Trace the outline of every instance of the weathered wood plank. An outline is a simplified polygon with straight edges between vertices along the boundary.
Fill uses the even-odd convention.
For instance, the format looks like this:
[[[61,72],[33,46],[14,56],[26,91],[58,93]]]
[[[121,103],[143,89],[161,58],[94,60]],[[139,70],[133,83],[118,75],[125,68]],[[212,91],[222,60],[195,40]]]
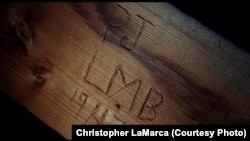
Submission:
[[[249,54],[239,49],[231,43],[181,12],[167,3],[26,3],[11,3],[1,5],[1,22],[0,89],[9,95],[46,123],[68,139],[71,138],[71,124],[201,124],[220,123],[224,124],[239,123],[250,123],[249,89],[250,81],[250,58]]]

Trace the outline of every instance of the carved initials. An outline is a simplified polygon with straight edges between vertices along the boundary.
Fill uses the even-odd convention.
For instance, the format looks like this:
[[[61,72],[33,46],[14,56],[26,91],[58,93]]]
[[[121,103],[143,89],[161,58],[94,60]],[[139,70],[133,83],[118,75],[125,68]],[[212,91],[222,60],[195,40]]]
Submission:
[[[111,20],[107,27],[103,40],[104,43],[105,40],[107,35],[109,30],[110,30],[111,27],[114,27],[119,28],[127,25],[130,18],[130,15],[128,11],[126,10],[128,9],[126,9],[120,5],[116,3],[115,4],[114,9],[112,13]],[[117,7],[124,12],[125,12],[126,16],[127,14],[126,21],[123,23],[115,23],[113,20],[115,12],[116,14]]]
[[[115,4],[115,7],[112,13],[111,21],[108,25],[104,36],[103,41],[104,42],[107,36],[108,32],[110,29],[111,28],[122,28],[128,25],[130,20],[131,15],[130,14],[127,9],[122,6],[119,4]],[[120,38],[120,45],[126,49],[128,50],[132,50],[136,48],[140,38],[142,38],[141,37],[146,25],[146,23],[148,23],[153,26],[155,25],[150,21],[144,17],[138,14],[135,14],[136,16],[142,20],[142,23],[139,32],[136,36],[133,43],[131,43],[130,38],[128,36],[124,35],[121,37]],[[120,23],[115,23],[114,18],[114,13],[120,13],[115,10],[119,10],[120,8],[121,12],[124,12],[126,16],[125,21],[126,22]]]
[[[138,119],[139,118],[143,120],[150,120],[150,121],[156,118],[156,108],[162,104],[163,100],[163,96],[152,88],[149,91],[144,103],[138,115]],[[156,96],[160,97],[160,101],[158,103],[150,104],[149,103],[149,99],[153,97],[150,97],[154,95],[152,95],[153,91],[155,95]],[[150,116],[143,116],[143,113],[146,113],[152,115]],[[155,103],[155,100],[154,101]],[[146,112],[147,111],[149,112]]]
[[[114,73],[115,74],[113,74],[108,87],[106,94],[110,96],[108,97],[111,97],[117,94],[121,91],[127,89],[132,86],[138,84],[137,88],[134,94],[134,96],[132,100],[131,104],[128,110],[130,111],[133,108],[136,97],[137,99],[138,92],[142,83],[141,79],[138,78],[134,80],[129,83],[127,83],[125,77],[122,67],[122,65],[121,65],[117,66],[117,67]],[[115,79],[119,73],[120,72],[122,80],[123,87],[116,91],[116,92],[109,94],[112,87],[114,83],[112,83],[116,80]]]
[[[89,84],[110,98],[116,100],[115,97],[116,96],[120,99],[124,100],[124,94],[128,89],[130,93],[134,94],[129,94],[125,96],[126,103],[121,103],[125,101],[118,101],[116,105],[117,105],[118,110],[126,104],[128,103],[131,105],[126,105],[129,113],[132,110],[135,104],[135,100],[137,99],[138,94],[141,87],[142,81],[140,78],[136,78],[130,82],[127,82],[125,76],[124,71],[121,64],[116,67],[108,83],[108,86],[104,88],[99,86],[92,81],[89,77],[90,72],[93,71],[93,67],[96,58],[98,54],[98,49],[94,54],[89,64],[88,65],[87,70],[84,76],[84,82]],[[119,4],[115,3],[114,10],[113,10],[110,22],[107,26],[107,28],[103,39],[103,43],[106,40],[109,32],[114,34],[113,29],[120,30],[120,32],[114,32],[120,35],[114,35],[118,37],[120,45],[121,46],[128,50],[132,50],[136,48],[141,38],[147,23],[154,27],[154,24],[144,16],[135,13],[135,17],[141,21],[141,25],[136,25],[138,26],[134,28],[140,29],[133,34],[128,33],[123,31],[132,31],[133,28],[129,27],[129,22],[131,19],[131,15],[128,10]],[[140,120],[154,120],[157,116],[157,109],[163,102],[163,96],[151,87],[137,116]],[[91,117],[99,124],[103,122],[108,114],[109,110],[107,109],[103,112],[101,117],[95,118],[97,117],[96,113],[97,113],[100,107],[101,103],[98,103],[85,121],[85,125]],[[86,93],[80,93],[78,100],[81,101],[81,105],[76,115],[77,116],[81,111],[87,101],[89,97]],[[126,122],[122,120],[114,114],[114,118],[126,125]],[[77,88],[71,100],[72,103],[73,98],[79,93]],[[123,14],[123,16],[118,18],[117,17],[116,13]],[[130,36],[123,34],[129,34],[134,38],[132,42]],[[128,27],[132,29],[126,30],[122,30]],[[128,100],[126,98],[132,98]],[[117,86],[117,82],[119,82]]]
[[[90,71],[92,70],[92,67],[94,63],[94,61],[97,55],[98,51],[96,51],[92,58],[92,59],[88,66],[87,71],[84,77],[84,81],[93,86],[110,97],[111,97],[116,94],[123,90],[132,86],[138,84],[138,86],[134,94],[134,96],[132,100],[131,104],[128,110],[130,111],[132,109],[139,90],[142,82],[141,79],[138,78],[134,80],[129,83],[126,82],[126,79],[123,70],[122,65],[118,65],[115,70],[111,78],[108,86],[106,90],[101,89],[101,88],[91,82],[87,79]],[[123,87],[118,90],[115,92],[111,94],[110,95],[110,91],[113,86],[114,82],[116,78],[119,73],[121,74],[122,81]]]

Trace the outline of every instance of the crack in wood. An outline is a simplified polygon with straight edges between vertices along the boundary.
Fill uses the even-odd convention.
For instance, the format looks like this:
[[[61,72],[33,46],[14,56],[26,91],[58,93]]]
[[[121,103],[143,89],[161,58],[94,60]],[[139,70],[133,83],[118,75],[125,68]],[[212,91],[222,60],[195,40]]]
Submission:
[[[33,46],[32,41],[32,37],[31,32],[27,24],[23,19],[24,18],[19,17],[16,21],[16,34],[17,36],[23,44],[24,45],[24,49],[23,47],[25,53],[28,54]]]

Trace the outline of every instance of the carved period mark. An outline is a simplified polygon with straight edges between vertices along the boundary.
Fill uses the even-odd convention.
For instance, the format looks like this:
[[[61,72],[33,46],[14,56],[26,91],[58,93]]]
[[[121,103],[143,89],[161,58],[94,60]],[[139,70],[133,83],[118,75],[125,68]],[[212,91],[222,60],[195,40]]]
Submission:
[[[116,106],[115,107],[119,110],[121,109],[121,105],[118,103],[114,105]]]

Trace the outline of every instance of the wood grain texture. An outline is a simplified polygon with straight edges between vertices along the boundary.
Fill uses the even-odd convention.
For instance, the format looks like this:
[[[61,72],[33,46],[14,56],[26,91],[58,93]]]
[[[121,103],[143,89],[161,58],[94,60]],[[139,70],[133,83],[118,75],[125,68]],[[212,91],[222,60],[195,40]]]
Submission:
[[[1,30],[0,35],[1,39],[0,64],[0,89],[12,97],[35,115],[61,134],[67,139],[71,139],[71,124],[77,124],[246,124],[250,124],[250,106],[249,101],[250,95],[250,55],[239,49],[233,44],[213,32],[167,3],[8,3],[1,6]],[[16,22],[21,18],[24,22],[22,28],[18,28]]]

